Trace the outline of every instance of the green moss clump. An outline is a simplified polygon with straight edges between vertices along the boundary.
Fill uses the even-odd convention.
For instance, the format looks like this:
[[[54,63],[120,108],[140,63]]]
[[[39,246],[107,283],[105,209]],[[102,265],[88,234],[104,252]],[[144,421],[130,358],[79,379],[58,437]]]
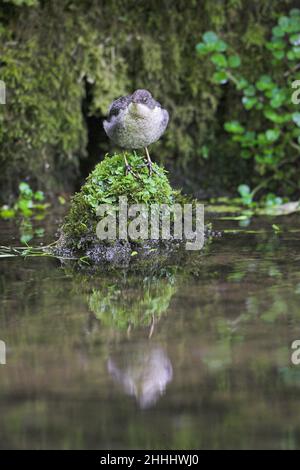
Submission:
[[[76,241],[81,237],[91,234],[95,235],[96,225],[99,220],[96,214],[97,207],[101,204],[109,204],[113,206],[119,204],[119,196],[126,196],[128,204],[142,203],[147,205],[154,204],[171,204],[177,201],[179,197],[178,191],[174,191],[171,187],[165,170],[154,163],[153,166],[153,173],[150,178],[148,169],[144,163],[143,157],[135,153],[126,153],[127,159],[132,169],[133,173],[125,174],[124,158],[123,154],[116,154],[113,156],[106,155],[103,161],[99,163],[88,177],[80,192],[73,197],[70,210],[65,220],[63,227],[64,234]]]

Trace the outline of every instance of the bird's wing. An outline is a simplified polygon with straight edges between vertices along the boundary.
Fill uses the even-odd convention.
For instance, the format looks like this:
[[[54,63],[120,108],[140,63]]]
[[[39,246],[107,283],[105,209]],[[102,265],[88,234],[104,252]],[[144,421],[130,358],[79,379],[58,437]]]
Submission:
[[[124,110],[129,105],[130,101],[131,95],[127,95],[129,96],[124,96],[119,98],[112,102],[111,106],[110,106],[107,119],[110,120],[113,116],[117,116],[121,110]]]
[[[167,110],[166,109],[162,109],[163,114],[162,127],[165,130],[168,124],[169,120],[169,114]]]

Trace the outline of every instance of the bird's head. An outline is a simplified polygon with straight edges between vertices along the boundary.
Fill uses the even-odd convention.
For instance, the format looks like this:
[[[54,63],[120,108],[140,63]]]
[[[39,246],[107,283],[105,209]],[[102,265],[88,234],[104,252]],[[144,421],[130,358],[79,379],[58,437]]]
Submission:
[[[131,113],[136,115],[140,117],[147,115],[149,111],[153,108],[152,103],[153,105],[153,100],[152,96],[150,92],[144,89],[138,89],[133,93],[131,97],[130,110]]]
[[[132,95],[132,103],[137,103],[146,105],[150,104],[151,99],[152,101],[152,96],[150,92],[144,89],[137,89]]]

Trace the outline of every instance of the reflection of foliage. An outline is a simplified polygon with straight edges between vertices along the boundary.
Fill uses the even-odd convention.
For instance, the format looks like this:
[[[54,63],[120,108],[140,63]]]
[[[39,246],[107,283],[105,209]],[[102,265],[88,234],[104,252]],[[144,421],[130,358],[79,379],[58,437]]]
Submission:
[[[286,333],[287,326],[294,338],[298,337],[300,313],[299,305],[300,281],[298,265],[290,256],[292,248],[290,241],[295,242],[294,235],[285,233],[280,235],[265,230],[260,233],[243,234],[243,240],[238,241],[233,237],[228,239],[225,251],[221,250],[215,254],[213,265],[204,255],[200,270],[186,272],[185,284],[181,282],[183,292],[192,282],[192,273],[197,279],[197,289],[200,284],[202,303],[195,310],[194,319],[197,323],[197,330],[202,333],[204,343],[201,347],[201,359],[210,371],[219,373],[221,369],[235,366],[233,362],[239,355],[235,351],[242,351],[249,355],[249,341],[259,342],[272,343],[275,364],[281,366],[289,362],[290,354],[289,349],[290,341],[273,334],[282,324],[282,331]],[[268,350],[253,355],[251,360],[254,364],[267,359],[263,354],[267,356]],[[214,339],[211,343],[205,343],[205,331],[210,332]],[[267,330],[270,335],[268,340],[264,339]]]
[[[120,329],[127,328],[130,324],[134,327],[143,326],[149,326],[154,320],[158,320],[166,311],[169,307],[170,301],[176,290],[174,279],[170,278],[166,279],[145,279],[141,280],[135,277],[132,277],[125,280],[119,279],[116,281],[102,279],[101,287],[96,287],[88,297],[89,307],[98,319],[105,325],[109,325]]]

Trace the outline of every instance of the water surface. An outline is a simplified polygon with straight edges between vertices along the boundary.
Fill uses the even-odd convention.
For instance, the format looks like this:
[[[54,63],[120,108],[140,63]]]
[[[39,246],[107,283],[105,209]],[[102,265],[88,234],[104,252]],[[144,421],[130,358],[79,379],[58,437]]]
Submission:
[[[291,364],[291,343],[300,337],[300,226],[299,215],[275,220],[285,230],[279,234],[274,233],[271,219],[257,219],[247,228],[250,232],[227,233],[220,239],[214,240],[194,262],[191,269],[166,269],[153,275],[127,275],[120,272],[95,276],[78,274],[61,266],[57,260],[42,258],[8,258],[0,261],[0,339],[5,341],[7,349],[7,365],[0,365],[0,447],[19,449],[133,449],[137,448],[156,449],[300,448],[300,367]],[[1,223],[1,244],[11,243],[13,224]],[[214,221],[215,228],[236,229],[239,223]]]

